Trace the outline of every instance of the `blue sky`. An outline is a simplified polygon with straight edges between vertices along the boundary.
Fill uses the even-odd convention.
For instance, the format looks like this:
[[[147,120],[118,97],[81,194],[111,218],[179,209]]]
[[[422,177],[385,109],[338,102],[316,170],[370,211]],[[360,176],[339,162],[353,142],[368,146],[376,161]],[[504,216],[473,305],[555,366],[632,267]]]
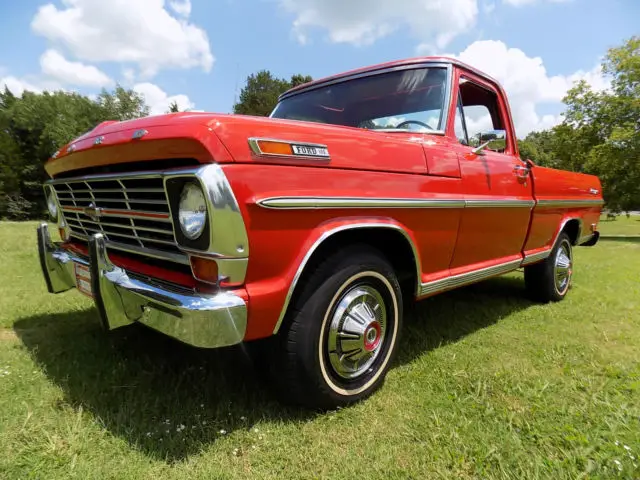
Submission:
[[[19,94],[24,88],[35,90],[62,88],[92,95],[119,82],[144,94],[155,112],[162,112],[171,100],[177,100],[181,106],[210,111],[230,112],[235,96],[248,74],[267,68],[282,78],[298,73],[319,77],[371,64],[423,54],[453,54],[497,77],[508,91],[519,135],[560,122],[561,98],[574,80],[584,78],[596,88],[607,87],[597,67],[602,54],[628,37],[639,32],[640,0],[392,0],[87,0],[22,0],[18,2],[0,0],[0,82]]]

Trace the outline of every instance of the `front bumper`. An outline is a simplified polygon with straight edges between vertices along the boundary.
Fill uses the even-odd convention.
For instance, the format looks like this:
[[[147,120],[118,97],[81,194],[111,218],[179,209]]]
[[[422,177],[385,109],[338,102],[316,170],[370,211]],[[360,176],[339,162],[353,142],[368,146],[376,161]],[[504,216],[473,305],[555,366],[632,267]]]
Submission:
[[[37,228],[39,258],[49,293],[57,293],[76,287],[75,264],[88,267],[91,275],[91,289],[103,326],[108,330],[139,322],[188,344],[198,347],[211,348],[233,345],[241,342],[245,334],[247,318],[247,305],[241,297],[229,291],[223,291],[209,295],[201,294],[185,288],[164,284],[128,273],[123,269],[112,264],[107,254],[103,235],[97,233],[89,239],[89,259],[68,252],[52,242],[48,230],[47,224],[43,223]]]

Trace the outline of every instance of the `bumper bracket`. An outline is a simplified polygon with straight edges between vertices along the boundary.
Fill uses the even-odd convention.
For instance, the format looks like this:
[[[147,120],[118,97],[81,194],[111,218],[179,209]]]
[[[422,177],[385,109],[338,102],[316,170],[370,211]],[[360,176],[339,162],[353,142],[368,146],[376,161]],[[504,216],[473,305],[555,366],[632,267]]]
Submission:
[[[111,262],[107,253],[104,236],[98,233],[89,238],[89,259],[68,252],[52,242],[48,233],[47,224],[43,223],[38,228],[38,247],[41,265],[49,293],[58,293],[75,287],[75,263],[90,267],[92,293],[104,328],[110,330],[136,322],[141,323],[190,345],[206,348],[222,347],[242,342],[246,330],[247,316],[247,306],[243,298],[232,291],[224,290],[208,295],[178,286],[156,282],[151,279],[131,274]]]

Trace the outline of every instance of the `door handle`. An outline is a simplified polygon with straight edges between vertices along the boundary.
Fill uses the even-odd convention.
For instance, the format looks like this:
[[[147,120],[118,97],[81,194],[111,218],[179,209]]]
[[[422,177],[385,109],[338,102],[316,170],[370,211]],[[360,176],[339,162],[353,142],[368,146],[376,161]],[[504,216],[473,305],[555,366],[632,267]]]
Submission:
[[[530,173],[530,168],[526,166],[520,165],[515,165],[513,171],[515,176],[519,179],[526,180]]]

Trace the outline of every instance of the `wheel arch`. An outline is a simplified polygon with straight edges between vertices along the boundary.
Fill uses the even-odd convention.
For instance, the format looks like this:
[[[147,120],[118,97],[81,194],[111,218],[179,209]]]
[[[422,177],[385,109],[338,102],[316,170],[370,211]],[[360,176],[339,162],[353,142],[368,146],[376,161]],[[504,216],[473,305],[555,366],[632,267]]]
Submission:
[[[306,253],[298,265],[294,276],[290,284],[276,324],[272,334],[277,334],[283,322],[290,304],[292,300],[298,292],[298,287],[303,284],[305,278],[322,259],[326,254],[334,251],[338,248],[351,244],[360,243],[366,244],[378,249],[400,274],[398,278],[402,288],[409,290],[414,297],[418,294],[420,285],[421,271],[421,263],[419,253],[414,240],[412,236],[405,227],[391,220],[387,221],[380,221],[362,220],[338,225],[326,226],[313,242],[311,241]],[[384,250],[380,247],[392,247]]]
[[[556,243],[560,234],[564,232],[567,233],[570,239],[572,246],[577,246],[582,234],[582,228],[583,222],[582,218],[572,216],[564,219],[553,243],[552,248]]]

